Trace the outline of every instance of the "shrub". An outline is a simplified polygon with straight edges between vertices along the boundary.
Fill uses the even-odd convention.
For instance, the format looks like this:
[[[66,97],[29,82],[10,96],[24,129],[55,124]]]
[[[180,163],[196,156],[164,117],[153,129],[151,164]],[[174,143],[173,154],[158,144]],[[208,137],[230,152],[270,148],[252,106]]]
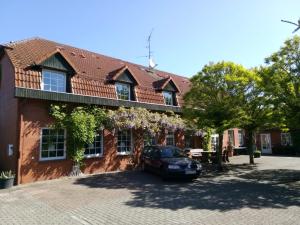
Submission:
[[[260,158],[261,154],[262,153],[258,150],[257,150],[255,151],[254,152],[254,158]]]
[[[12,171],[2,171],[0,174],[0,179],[10,179],[15,177],[15,176]]]
[[[296,155],[296,152],[297,148],[293,146],[275,146],[277,147],[273,147],[272,150],[273,154],[278,155]]]

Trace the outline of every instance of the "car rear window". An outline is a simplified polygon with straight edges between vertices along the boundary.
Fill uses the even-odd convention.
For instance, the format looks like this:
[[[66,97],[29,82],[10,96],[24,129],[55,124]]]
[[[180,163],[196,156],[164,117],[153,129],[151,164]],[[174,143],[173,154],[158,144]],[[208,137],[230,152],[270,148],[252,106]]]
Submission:
[[[167,158],[182,157],[186,157],[186,156],[182,150],[178,148],[170,147],[166,147],[162,149],[161,150],[161,158]]]

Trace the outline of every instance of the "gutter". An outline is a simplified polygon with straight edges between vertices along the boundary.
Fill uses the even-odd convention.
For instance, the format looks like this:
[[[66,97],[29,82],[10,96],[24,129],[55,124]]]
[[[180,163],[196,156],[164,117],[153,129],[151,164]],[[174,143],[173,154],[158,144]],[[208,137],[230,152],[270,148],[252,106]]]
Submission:
[[[145,108],[149,110],[158,111],[172,111],[176,113],[182,113],[182,108],[178,106],[170,106],[158,104],[154,104],[141,102],[121,100],[112,99],[92,96],[80,95],[69,93],[62,93],[45,91],[37,89],[31,89],[25,88],[15,87],[15,97],[24,98],[45,100],[62,102],[73,103],[77,103],[95,105],[107,106],[114,107],[118,107],[122,106],[127,107],[138,107]]]

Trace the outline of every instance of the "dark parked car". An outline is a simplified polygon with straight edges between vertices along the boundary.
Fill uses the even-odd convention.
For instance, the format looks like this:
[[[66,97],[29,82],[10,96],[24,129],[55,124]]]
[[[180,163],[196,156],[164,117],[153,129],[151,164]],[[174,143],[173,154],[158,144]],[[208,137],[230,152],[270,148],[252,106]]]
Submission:
[[[200,175],[202,168],[200,163],[187,157],[184,151],[179,148],[172,146],[147,146],[143,148],[142,157],[142,168],[144,171],[148,171],[156,173],[160,175],[165,179],[179,177],[192,179],[196,178]]]

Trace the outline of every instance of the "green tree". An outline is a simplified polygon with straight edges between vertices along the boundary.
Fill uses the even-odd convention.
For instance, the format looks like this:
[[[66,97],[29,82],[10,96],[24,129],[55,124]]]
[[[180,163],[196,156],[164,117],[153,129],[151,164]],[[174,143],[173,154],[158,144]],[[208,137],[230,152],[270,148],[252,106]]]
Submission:
[[[242,99],[241,95],[235,85],[228,77],[233,76],[237,77],[242,74],[248,71],[242,67],[231,62],[220,62],[218,63],[206,65],[198,74],[191,78],[191,89],[184,97],[185,102],[184,109],[184,114],[187,119],[194,123],[200,128],[208,128],[215,129],[219,136],[219,147],[217,154],[219,168],[222,168],[223,135],[224,131],[239,124],[241,115],[244,115],[239,104]]]
[[[284,44],[277,52],[273,53],[270,57],[266,58],[266,62],[268,66],[269,66],[264,75],[266,86],[268,88],[267,91],[274,96],[274,105],[283,112],[286,119],[287,127],[292,130],[299,130],[300,126],[300,37],[295,35],[294,37],[284,42]]]
[[[211,142],[212,136],[211,138],[212,134],[212,130],[211,128],[207,128],[204,130],[203,145],[203,149],[206,151],[211,151]]]
[[[94,107],[78,107],[72,108],[65,105],[51,105],[50,115],[55,119],[54,127],[57,129],[66,129],[67,137],[67,143],[66,141],[68,155],[70,156],[74,163],[71,175],[76,175],[80,174],[80,167],[84,158],[84,150],[86,145],[91,143],[94,141],[95,135],[101,128],[103,128],[104,124],[107,119],[106,112],[102,109]]]
[[[235,92],[240,94],[238,104],[240,108],[240,119],[237,124],[238,127],[243,128],[246,132],[246,144],[248,151],[250,164],[254,164],[254,151],[256,150],[256,146],[255,142],[256,138],[256,134],[259,129],[264,129],[271,128],[275,126],[281,126],[282,120],[282,116],[279,110],[274,107],[274,102],[272,96],[267,93],[265,89],[265,83],[263,77],[266,72],[266,68],[263,68],[250,70],[244,69],[242,73],[237,73],[227,76],[228,81],[232,82],[234,85]]]

